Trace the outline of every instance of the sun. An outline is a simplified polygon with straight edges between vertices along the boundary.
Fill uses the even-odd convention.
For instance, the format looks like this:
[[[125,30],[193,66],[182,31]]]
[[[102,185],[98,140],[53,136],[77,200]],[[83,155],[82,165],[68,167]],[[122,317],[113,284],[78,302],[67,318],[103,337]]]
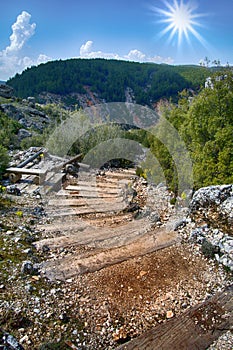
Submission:
[[[197,19],[206,15],[202,14],[199,14],[195,12],[197,8],[195,4],[190,2],[190,1],[186,3],[182,0],[178,1],[174,0],[172,5],[165,0],[164,3],[167,9],[163,9],[154,7],[152,11],[161,17],[163,17],[159,22],[167,24],[167,25],[160,33],[161,37],[169,32],[170,32],[169,39],[169,43],[177,34],[178,40],[178,45],[180,46],[184,37],[190,43],[190,38],[189,34],[191,34],[200,42],[205,46],[205,40],[198,32],[195,28],[197,26],[201,26]]]

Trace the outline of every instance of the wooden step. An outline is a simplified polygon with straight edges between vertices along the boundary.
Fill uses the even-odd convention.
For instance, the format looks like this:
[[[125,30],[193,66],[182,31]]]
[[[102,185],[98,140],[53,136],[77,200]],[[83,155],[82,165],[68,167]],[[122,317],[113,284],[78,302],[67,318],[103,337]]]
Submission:
[[[97,182],[99,181],[103,183],[110,184],[114,184],[119,185],[117,184],[123,185],[127,185],[132,182],[129,177],[128,179],[126,178],[118,178],[114,177],[112,178],[108,176],[109,177],[104,177],[106,176],[98,178],[97,177]]]
[[[122,203],[123,205],[123,198],[121,197],[118,198],[113,200],[112,198],[106,198],[105,200],[98,198],[94,199],[86,198],[88,199],[80,198],[75,198],[53,199],[49,200],[48,205],[51,206],[62,207],[73,206],[77,207],[84,206],[93,206],[110,205],[113,203]]]
[[[95,191],[82,193],[84,192],[82,190],[81,193],[79,191],[69,190],[61,190],[55,194],[58,196],[70,198],[72,197],[79,198],[89,198],[98,199],[98,198],[102,199],[107,198],[111,199],[118,198],[122,198],[122,196],[119,192],[119,194],[111,193],[102,193]]]
[[[120,203],[115,204],[117,205],[106,205],[92,206],[94,207],[88,206],[82,206],[77,208],[67,207],[61,207],[57,209],[53,209],[53,207],[50,207],[46,209],[46,214],[52,217],[62,217],[76,215],[90,214],[97,213],[101,213],[114,212],[123,210],[126,207]]]
[[[131,222],[123,224],[115,228],[98,228],[91,226],[87,226],[80,230],[73,233],[73,231],[66,232],[66,235],[52,238],[44,239],[39,241],[34,244],[37,249],[41,249],[45,245],[51,249],[55,249],[63,247],[79,245],[87,245],[93,247],[103,248],[124,245],[136,239],[141,235],[145,234],[150,229],[152,225],[149,221],[144,219],[136,220]]]
[[[97,271],[108,266],[116,264],[134,257],[142,256],[144,255],[169,246],[177,242],[177,232],[168,232],[161,230],[160,231],[147,233],[139,238],[135,241],[126,245],[101,251],[96,251],[85,253],[79,253],[70,255],[53,261],[49,261],[42,263],[41,272],[44,275],[50,280],[66,280],[81,274]]]
[[[135,174],[124,172],[113,172],[109,171],[105,173],[105,177],[106,176],[110,178],[127,179],[132,179],[136,177],[137,177],[136,172]]]
[[[66,199],[72,199],[88,201],[93,201],[93,203],[96,201],[102,201],[110,202],[114,200],[115,201],[122,201],[123,199],[123,197],[119,195],[111,194],[107,194],[105,193],[100,195],[100,193],[94,193],[88,192],[84,195],[78,192],[74,191],[61,190],[57,192],[56,191],[56,195],[57,199],[62,198],[61,200]]]
[[[123,186],[125,185],[119,183],[115,183],[107,182],[97,180],[96,182],[94,181],[82,181],[78,180],[76,184],[73,183],[72,185],[80,187],[94,187],[98,188],[100,187],[118,189]]]
[[[134,218],[134,213],[132,212],[128,212],[126,213],[122,212],[120,213],[114,213],[112,214],[104,213],[102,217],[99,215],[96,217],[91,217],[85,218],[85,222],[86,222],[93,226],[100,227],[115,227],[118,225],[122,225],[122,224],[133,220]]]
[[[108,170],[104,173],[108,175],[112,173],[117,174],[115,173],[121,174],[132,175],[136,175],[136,170],[135,168],[131,168],[127,169],[122,168],[119,170]]]
[[[6,169],[6,171],[10,173],[30,175],[45,176],[47,172],[47,169],[40,169],[30,168],[26,168],[11,167]]]
[[[82,231],[86,228],[91,226],[88,223],[77,217],[78,218],[75,218],[75,221],[73,217],[69,220],[69,219],[64,220],[64,219],[57,220],[48,224],[37,225],[37,229],[43,231],[47,236],[49,232],[52,235],[57,233],[65,235],[73,234],[77,232]]]
[[[85,228],[90,227],[96,228],[105,226],[106,227],[111,227],[124,224],[129,222],[133,220],[133,213],[104,213],[102,217],[98,215],[98,217],[93,216],[92,218],[84,219],[77,216],[66,217],[66,219],[57,217],[53,219],[50,223],[44,224],[37,224],[37,230],[43,231],[43,233],[46,237],[49,236],[55,237],[58,232],[58,234],[67,235],[74,234],[77,232],[81,231]]]
[[[119,194],[122,190],[123,189],[115,188],[104,188],[98,189],[98,187],[86,186],[72,185],[68,185],[66,188],[66,190],[73,191],[84,192],[82,193],[89,192],[101,193],[108,194]]]

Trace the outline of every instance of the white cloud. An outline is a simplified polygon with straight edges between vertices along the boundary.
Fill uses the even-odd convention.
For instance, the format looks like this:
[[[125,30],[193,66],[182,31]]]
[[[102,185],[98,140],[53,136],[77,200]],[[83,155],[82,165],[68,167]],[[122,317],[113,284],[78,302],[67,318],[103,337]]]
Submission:
[[[12,34],[10,37],[10,46],[8,46],[5,50],[6,53],[16,52],[22,49],[24,45],[29,38],[34,35],[36,26],[36,23],[30,24],[31,15],[25,11],[23,11],[17,18],[16,22],[12,25]]]
[[[31,15],[25,11],[22,12],[17,18],[16,22],[12,26],[12,33],[10,37],[10,45],[0,52],[0,80],[6,80],[11,77],[18,73],[22,72],[26,68],[50,60],[48,56],[41,54],[36,58],[32,58],[27,56],[24,56],[23,51],[25,44],[35,33],[36,23],[30,23]]]
[[[141,62],[145,61],[146,57],[146,55],[140,51],[136,49],[134,49],[129,52],[127,56],[125,56],[128,60],[133,61],[137,61]]]
[[[105,53],[101,51],[92,51],[93,43],[93,41],[89,41],[91,40],[88,41],[80,47],[80,57],[83,58],[105,58],[120,59],[119,55],[111,53]]]
[[[83,58],[98,58],[113,59],[124,60],[140,62],[162,63],[172,64],[175,61],[170,57],[168,57],[164,58],[160,56],[154,56],[152,57],[148,56],[144,53],[139,50],[135,49],[130,50],[128,54],[121,56],[119,54],[115,53],[108,53],[101,51],[93,51],[92,49],[93,45],[93,41],[88,40],[85,44],[83,44],[80,48],[80,57]]]
[[[81,46],[80,50],[80,54],[82,57],[86,55],[88,55],[88,52],[89,54],[91,50],[93,45],[93,41],[87,41],[86,43]]]

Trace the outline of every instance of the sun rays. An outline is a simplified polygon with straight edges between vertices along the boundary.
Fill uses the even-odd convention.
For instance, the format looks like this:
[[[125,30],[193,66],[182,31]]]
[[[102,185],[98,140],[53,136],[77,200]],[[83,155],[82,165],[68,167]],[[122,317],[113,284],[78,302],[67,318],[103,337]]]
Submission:
[[[160,32],[160,36],[164,36],[169,33],[168,40],[169,44],[177,35],[178,46],[181,46],[184,37],[188,43],[191,44],[191,37],[194,37],[204,46],[208,45],[204,39],[195,27],[201,27],[202,25],[197,19],[207,15],[203,14],[196,13],[197,5],[190,1],[186,2],[185,4],[183,0],[174,0],[172,5],[165,0],[164,1],[165,9],[153,7],[153,12],[161,18],[158,22],[166,24],[165,28]]]

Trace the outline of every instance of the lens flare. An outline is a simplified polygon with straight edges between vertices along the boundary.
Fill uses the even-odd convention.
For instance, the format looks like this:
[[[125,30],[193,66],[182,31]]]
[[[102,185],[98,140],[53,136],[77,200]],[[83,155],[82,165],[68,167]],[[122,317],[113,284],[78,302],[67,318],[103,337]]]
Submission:
[[[184,3],[183,0],[178,1],[174,0],[173,5],[164,0],[164,4],[166,7],[166,9],[156,8],[158,7],[153,7],[153,11],[157,16],[164,17],[158,22],[168,24],[160,33],[161,37],[170,32],[170,34],[168,39],[169,43],[177,34],[178,38],[178,46],[180,46],[182,42],[183,36],[190,43],[190,33],[204,46],[207,44],[203,37],[202,37],[194,27],[197,26],[201,26],[197,19],[201,17],[206,16],[205,14],[200,14],[196,13],[197,5],[191,2]]]

